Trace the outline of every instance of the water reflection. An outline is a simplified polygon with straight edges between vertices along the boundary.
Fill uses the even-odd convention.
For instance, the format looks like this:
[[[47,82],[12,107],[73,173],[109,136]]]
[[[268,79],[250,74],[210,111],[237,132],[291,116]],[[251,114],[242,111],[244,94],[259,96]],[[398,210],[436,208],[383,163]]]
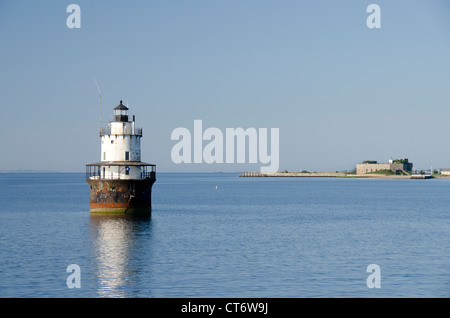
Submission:
[[[95,263],[97,271],[97,292],[99,297],[133,297],[137,296],[137,291],[136,286],[142,275],[146,269],[142,267],[143,262],[142,259],[149,258],[148,254],[151,250],[149,245],[151,241],[151,216],[102,215],[92,214],[90,218],[93,251]]]

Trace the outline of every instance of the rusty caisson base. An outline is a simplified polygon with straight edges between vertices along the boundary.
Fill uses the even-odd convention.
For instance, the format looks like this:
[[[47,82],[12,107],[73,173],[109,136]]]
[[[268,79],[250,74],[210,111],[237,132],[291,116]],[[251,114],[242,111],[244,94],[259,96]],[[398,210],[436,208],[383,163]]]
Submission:
[[[145,179],[124,179],[120,180],[96,179],[86,179],[90,186],[90,209],[91,213],[104,213],[127,214],[151,214],[151,192],[152,186],[155,181],[154,177]]]

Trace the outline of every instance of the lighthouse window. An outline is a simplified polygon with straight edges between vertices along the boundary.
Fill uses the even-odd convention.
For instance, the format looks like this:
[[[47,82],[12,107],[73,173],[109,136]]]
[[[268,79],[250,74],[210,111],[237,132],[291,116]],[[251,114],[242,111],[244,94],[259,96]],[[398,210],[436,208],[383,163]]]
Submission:
[[[125,152],[125,160],[128,161],[129,159],[129,152],[127,152],[129,151]]]

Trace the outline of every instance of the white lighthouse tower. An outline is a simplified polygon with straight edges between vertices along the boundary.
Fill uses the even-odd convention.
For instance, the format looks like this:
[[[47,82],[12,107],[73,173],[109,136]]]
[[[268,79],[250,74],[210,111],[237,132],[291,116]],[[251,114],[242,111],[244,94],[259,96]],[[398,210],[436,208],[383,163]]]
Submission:
[[[101,162],[87,165],[86,178],[91,187],[91,212],[114,212],[125,213],[151,210],[151,188],[156,179],[156,165],[141,162],[141,148],[140,144],[142,136],[142,128],[135,127],[135,116],[129,121],[128,109],[120,100],[120,104],[114,108],[114,117],[107,127],[100,127],[101,147]]]
[[[108,162],[120,162],[124,163],[131,162],[141,162],[141,150],[140,143],[142,135],[142,128],[135,128],[135,116],[130,123],[128,113],[128,109],[120,100],[120,104],[114,108],[114,120],[109,123],[108,127],[102,128],[100,133],[101,139],[101,152],[102,156],[101,161],[105,163]],[[104,178],[119,179],[132,179],[140,177],[141,172],[139,166],[134,166],[128,165],[123,169],[119,169],[109,166],[104,166],[102,171]]]

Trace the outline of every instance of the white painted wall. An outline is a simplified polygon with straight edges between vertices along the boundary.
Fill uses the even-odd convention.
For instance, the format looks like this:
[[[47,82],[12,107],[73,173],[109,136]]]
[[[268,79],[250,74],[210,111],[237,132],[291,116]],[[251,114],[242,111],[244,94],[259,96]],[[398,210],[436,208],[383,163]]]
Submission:
[[[140,135],[135,135],[134,126],[134,122],[111,122],[109,125],[111,131],[109,135],[101,135],[101,162],[110,161],[126,161],[126,152],[130,153],[128,161],[141,161]],[[126,171],[126,166],[113,166],[111,167],[105,166],[101,168],[101,173],[103,178],[120,179],[141,179],[141,172],[140,167],[129,166],[129,171],[127,176]]]
[[[101,138],[101,161],[126,161],[126,152],[129,152],[129,161],[141,161],[141,155],[140,140],[141,136],[131,134],[133,130],[134,123],[110,122],[111,131],[111,135],[103,135]]]
[[[132,166],[130,166],[129,175],[126,175],[126,166],[111,166],[113,167],[104,166],[105,167],[102,167],[101,175],[102,173],[102,178],[111,179],[141,179],[141,172],[140,167]]]

